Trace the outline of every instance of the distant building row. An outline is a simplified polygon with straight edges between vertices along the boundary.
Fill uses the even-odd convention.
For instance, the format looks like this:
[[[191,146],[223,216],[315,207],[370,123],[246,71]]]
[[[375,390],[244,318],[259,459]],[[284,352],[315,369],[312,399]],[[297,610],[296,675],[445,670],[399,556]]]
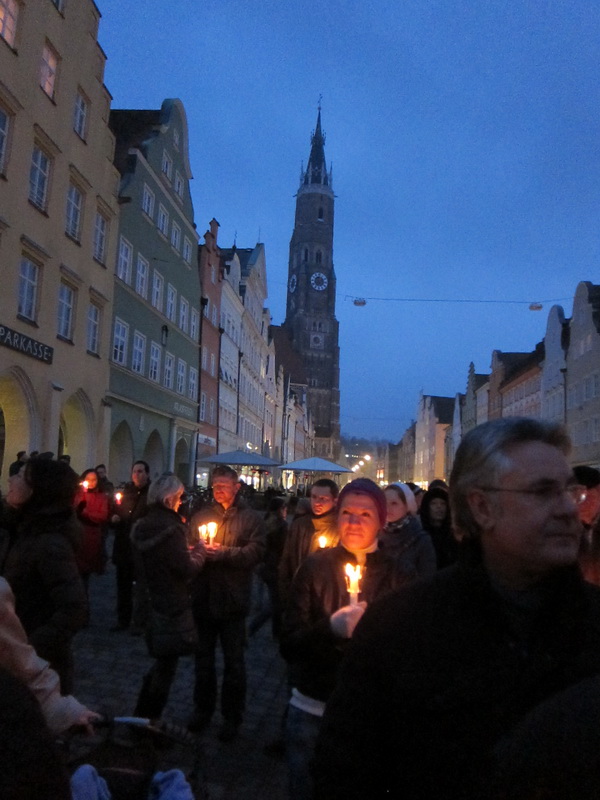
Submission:
[[[489,375],[477,373],[472,362],[469,369],[465,394],[459,393],[452,397],[443,397],[420,394],[416,421],[407,430],[398,444],[390,446],[384,457],[386,475],[392,480],[412,480],[421,485],[426,485],[435,478],[449,478],[456,450],[464,434],[481,422],[500,417],[527,416],[565,422],[574,446],[571,457],[573,465],[585,464],[600,468],[600,285],[582,281],[576,288],[571,318],[566,318],[562,306],[554,306],[549,312],[544,340],[531,352],[506,353],[499,350],[493,350]]]
[[[188,128],[185,111],[180,100],[165,100],[158,111],[110,110],[111,96],[102,81],[106,57],[97,41],[100,13],[92,0],[0,0],[0,258],[3,279],[0,300],[0,468],[3,482],[18,449],[68,453],[78,471],[105,461],[113,481],[127,478],[133,458],[147,459],[154,474],[173,469],[187,485],[193,483],[211,454],[241,448],[287,461],[313,454],[314,429],[306,404],[307,385],[292,382],[291,372],[278,356],[270,332],[264,247],[218,249],[218,223],[213,219],[199,247],[189,186]]]

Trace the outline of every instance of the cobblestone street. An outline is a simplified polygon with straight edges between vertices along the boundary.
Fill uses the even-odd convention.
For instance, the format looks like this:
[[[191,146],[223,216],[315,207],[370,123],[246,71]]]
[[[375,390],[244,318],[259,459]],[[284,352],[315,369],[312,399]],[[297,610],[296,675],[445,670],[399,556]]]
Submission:
[[[211,726],[198,740],[203,750],[203,764],[210,800],[254,800],[260,798],[283,800],[287,797],[285,762],[263,753],[263,746],[277,738],[282,714],[286,700],[286,680],[285,667],[271,636],[270,627],[267,623],[249,641],[247,652],[248,692],[245,718],[236,741],[225,744],[219,742],[217,735],[221,720],[216,713]],[[143,676],[151,663],[143,637],[124,632],[111,633],[109,629],[115,622],[115,570],[111,566],[104,576],[92,576],[90,583],[91,618],[89,627],[78,634],[75,640],[76,696],[91,708],[112,715],[126,715],[132,713]],[[193,663],[192,658],[181,658],[164,717],[170,722],[185,725],[192,711]],[[164,765],[187,768],[188,763],[177,763],[176,759],[192,758],[179,747],[166,756],[173,761]]]

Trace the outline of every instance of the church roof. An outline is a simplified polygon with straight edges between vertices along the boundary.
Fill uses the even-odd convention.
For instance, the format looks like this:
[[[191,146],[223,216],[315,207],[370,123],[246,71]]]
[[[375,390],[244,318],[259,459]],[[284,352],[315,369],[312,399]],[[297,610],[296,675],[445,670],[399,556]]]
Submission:
[[[311,149],[309,159],[303,179],[303,185],[316,184],[329,186],[330,182],[331,176],[327,171],[324,148],[325,140],[325,135],[322,130],[321,121],[321,110],[319,105],[316,127],[311,137]]]

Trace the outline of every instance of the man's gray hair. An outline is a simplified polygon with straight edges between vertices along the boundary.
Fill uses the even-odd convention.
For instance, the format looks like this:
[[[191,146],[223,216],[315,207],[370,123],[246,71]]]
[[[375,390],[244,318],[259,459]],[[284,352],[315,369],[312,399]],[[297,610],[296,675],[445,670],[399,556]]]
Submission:
[[[567,431],[562,424],[532,418],[510,417],[488,421],[469,431],[462,440],[456,454],[450,479],[449,495],[454,529],[459,538],[477,538],[480,532],[479,527],[471,513],[467,499],[468,492],[477,487],[494,486],[506,470],[510,469],[512,463],[508,452],[512,446],[528,442],[541,442],[557,448],[567,457],[570,451],[571,443]]]
[[[179,478],[174,473],[165,473],[149,485],[147,504],[158,503],[165,505],[167,500],[179,493],[184,491],[185,487]]]

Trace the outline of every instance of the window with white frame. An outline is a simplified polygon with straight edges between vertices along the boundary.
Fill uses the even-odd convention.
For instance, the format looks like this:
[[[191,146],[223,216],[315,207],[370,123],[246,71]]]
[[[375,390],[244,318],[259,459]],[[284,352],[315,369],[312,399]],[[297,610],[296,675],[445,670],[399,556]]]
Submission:
[[[29,200],[38,208],[45,211],[47,204],[51,162],[50,158],[39,146],[35,145],[33,149],[30,171],[29,188]]]
[[[187,333],[188,329],[189,305],[188,301],[184,298],[180,298],[179,321],[179,325],[182,330]]]
[[[158,216],[157,221],[157,225],[159,230],[165,237],[168,235],[169,221],[169,217],[168,213],[163,205],[159,204]]]
[[[206,346],[202,346],[201,349],[201,368],[206,371],[207,365],[208,353],[208,349]]]
[[[209,422],[212,426],[213,425],[215,424],[215,402],[214,398],[211,397],[209,403]]]
[[[86,337],[87,343],[87,351],[96,355],[99,353],[100,327],[101,312],[99,306],[92,302],[90,302],[88,306],[87,323]]]
[[[164,281],[161,274],[155,270],[153,274],[152,293],[152,305],[162,312],[163,304]]]
[[[133,335],[132,350],[132,371],[140,374],[144,373],[145,354],[146,342],[146,337],[136,330]]]
[[[75,293],[73,289],[65,283],[61,283],[59,287],[57,315],[57,336],[71,341],[73,332],[74,305],[75,301]]]
[[[56,86],[58,63],[59,58],[57,52],[47,40],[43,48],[40,69],[40,85],[44,91],[50,98],[54,98]]]
[[[149,379],[155,382],[159,382],[160,378],[161,352],[160,346],[155,342],[151,342],[150,348],[149,369],[149,374],[148,372]]]
[[[68,187],[66,209],[66,220],[65,233],[71,238],[80,242],[81,234],[81,226],[83,206],[83,196],[80,190],[72,183]]]
[[[145,214],[151,218],[153,218],[154,213],[154,209],[155,197],[154,192],[147,186],[149,185],[144,184],[143,188],[142,205],[142,209]]]
[[[216,269],[214,264],[210,264],[211,274],[211,282],[216,285]]]
[[[187,365],[185,361],[181,359],[178,359],[177,372],[177,388],[176,386],[177,393],[182,395],[185,394],[186,384],[186,379]]]
[[[19,11],[19,5],[17,0],[0,0],[0,37],[4,39],[12,48],[15,43],[17,22]]]
[[[188,373],[188,396],[192,401],[197,401],[198,379],[198,372],[196,368],[190,367]]]
[[[131,244],[121,235],[119,243],[119,250],[117,264],[117,277],[129,284],[131,281],[133,248]]]
[[[179,226],[173,221],[171,231],[171,244],[179,253],[181,245],[181,230]]]
[[[161,168],[164,175],[170,180],[172,179],[173,165],[172,159],[165,149],[164,151],[163,149],[162,164]]]
[[[142,255],[138,253],[136,268],[136,292],[145,299],[147,299],[148,287],[149,263]]]
[[[210,373],[212,377],[215,377],[216,363],[215,354],[211,352],[210,357]]]
[[[169,283],[167,287],[166,315],[171,321],[175,321],[176,315],[176,310],[177,294],[176,290],[173,285]]]
[[[96,211],[94,228],[93,251],[93,258],[103,265],[106,261],[106,253],[108,233],[108,220],[100,211]]]
[[[215,304],[213,302],[211,315],[212,317],[212,322],[215,327],[217,326],[217,308]]]
[[[174,185],[174,189],[179,198],[183,200],[184,187],[184,183],[182,175],[176,170]]]
[[[206,396],[205,392],[201,392],[200,399],[200,406],[199,413],[200,421],[205,421],[206,413]]]
[[[20,264],[18,305],[18,314],[28,320],[35,321],[37,316],[37,305],[40,277],[40,267],[27,258],[23,257]]]
[[[190,323],[190,335],[194,341],[198,341],[199,327],[200,317],[199,313],[197,309],[193,308],[191,312]]]
[[[210,318],[210,300],[211,299],[207,298],[203,310],[204,315],[206,318]]]
[[[183,258],[187,263],[191,263],[192,259],[192,244],[188,237],[184,237],[183,248]]]
[[[8,148],[8,143],[10,119],[9,114],[0,106],[0,174],[4,173],[6,164]]]
[[[113,338],[113,342],[112,359],[116,364],[125,365],[127,360],[128,339],[129,333],[129,326],[124,322],[118,318],[115,318]]]
[[[167,352],[165,355],[164,374],[163,383],[166,388],[173,389],[174,356]]]
[[[89,113],[89,101],[81,89],[78,89],[76,95],[74,107],[73,128],[79,137],[84,141],[86,137]]]

